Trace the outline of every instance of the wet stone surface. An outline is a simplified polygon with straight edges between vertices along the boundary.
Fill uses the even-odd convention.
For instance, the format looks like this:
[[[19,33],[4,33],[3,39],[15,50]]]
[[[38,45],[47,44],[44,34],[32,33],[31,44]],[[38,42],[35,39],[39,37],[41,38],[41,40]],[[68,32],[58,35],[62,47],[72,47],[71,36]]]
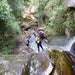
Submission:
[[[31,53],[29,54],[25,53],[27,54],[13,55],[2,55],[0,58],[0,75],[75,75],[74,64],[71,63],[73,63],[71,57],[72,59],[72,56],[66,52],[61,50],[60,51],[56,50],[48,50],[50,51],[45,51],[38,53]],[[47,58],[47,57],[46,57],[42,54],[44,53],[48,56],[49,56],[49,60],[50,59],[55,63],[53,64],[50,62],[49,61]],[[73,59],[75,59],[74,56]]]

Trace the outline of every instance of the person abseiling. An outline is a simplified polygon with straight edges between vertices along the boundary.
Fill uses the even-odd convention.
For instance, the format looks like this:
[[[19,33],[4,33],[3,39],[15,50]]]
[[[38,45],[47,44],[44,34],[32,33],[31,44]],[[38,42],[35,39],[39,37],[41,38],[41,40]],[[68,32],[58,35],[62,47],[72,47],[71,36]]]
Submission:
[[[40,52],[40,48],[41,46],[42,50],[44,50],[42,46],[42,44],[40,38],[37,37],[36,40],[38,51],[39,52]]]

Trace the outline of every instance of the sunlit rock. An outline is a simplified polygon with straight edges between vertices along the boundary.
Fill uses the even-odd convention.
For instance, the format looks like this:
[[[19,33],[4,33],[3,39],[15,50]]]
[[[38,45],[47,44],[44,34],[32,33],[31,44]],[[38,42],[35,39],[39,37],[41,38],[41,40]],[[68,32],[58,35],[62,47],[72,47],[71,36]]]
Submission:
[[[34,14],[37,8],[37,6],[29,6],[24,9],[26,10],[22,12],[23,14],[23,18],[34,19],[35,19],[34,16]]]
[[[68,0],[68,7],[74,7],[75,9],[75,0]]]
[[[38,6],[31,5],[33,6],[29,5],[31,6],[26,6],[24,11],[22,11],[22,16],[24,20],[20,25],[21,25],[22,30],[23,30],[27,29],[31,27],[35,24],[35,16],[34,15],[36,11],[37,7]]]

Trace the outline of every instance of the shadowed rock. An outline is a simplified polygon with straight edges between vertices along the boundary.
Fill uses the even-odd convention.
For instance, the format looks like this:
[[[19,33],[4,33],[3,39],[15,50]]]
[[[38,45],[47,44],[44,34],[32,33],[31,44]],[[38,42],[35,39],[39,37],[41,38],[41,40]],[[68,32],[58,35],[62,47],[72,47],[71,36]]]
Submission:
[[[71,47],[70,51],[75,55],[75,43],[74,41]]]

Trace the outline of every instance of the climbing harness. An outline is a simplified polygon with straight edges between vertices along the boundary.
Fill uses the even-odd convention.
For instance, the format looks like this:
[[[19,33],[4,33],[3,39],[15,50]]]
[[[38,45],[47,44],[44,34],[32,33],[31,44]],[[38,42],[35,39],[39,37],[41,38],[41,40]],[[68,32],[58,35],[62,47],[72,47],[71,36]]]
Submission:
[[[41,41],[37,41],[37,44],[41,43],[39,42]]]
[[[39,38],[37,37],[36,39],[36,43],[39,44],[40,42]]]

